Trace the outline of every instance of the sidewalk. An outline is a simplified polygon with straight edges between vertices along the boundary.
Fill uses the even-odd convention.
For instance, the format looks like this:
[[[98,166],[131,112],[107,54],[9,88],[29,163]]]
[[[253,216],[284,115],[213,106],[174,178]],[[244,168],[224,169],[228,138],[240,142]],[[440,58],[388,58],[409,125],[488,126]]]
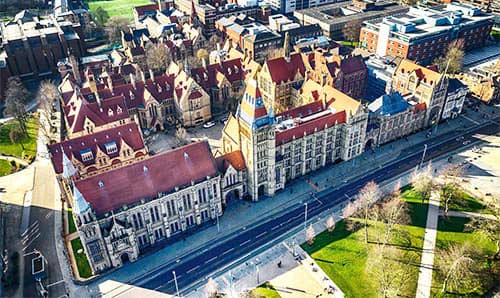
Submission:
[[[475,217],[479,217],[481,218],[495,220],[496,218],[494,215],[490,214],[477,213],[464,211],[448,211],[448,213],[449,214],[445,215],[443,210],[440,210],[439,215],[439,216],[458,217],[468,218]]]
[[[416,298],[426,298],[430,297],[431,291],[433,269],[434,267],[434,252],[437,236],[437,228],[439,215],[440,195],[439,191],[432,191],[429,201],[429,204],[427,218],[423,248],[418,280]]]
[[[97,281],[90,285],[92,293],[98,293],[97,284],[109,280],[125,283],[142,279],[149,273],[157,268],[159,259],[164,264],[197,254],[201,253],[200,248],[207,248],[242,230],[247,226],[265,219],[269,219],[281,213],[281,210],[300,204],[315,190],[309,183],[317,183],[319,189],[338,186],[355,177],[359,177],[361,172],[365,174],[399,158],[403,151],[413,147],[417,143],[432,140],[425,137],[425,130],[408,137],[408,141],[402,139],[378,148],[374,154],[367,152],[354,160],[327,167],[291,182],[284,191],[271,198],[267,198],[255,203],[238,201],[229,206],[220,220],[220,233],[214,225],[198,231],[191,235],[187,236],[185,241],[180,241],[167,246],[150,255],[146,255],[137,261],[107,274]],[[469,125],[474,123],[462,117],[440,125],[436,136],[442,136],[462,129],[465,122]]]

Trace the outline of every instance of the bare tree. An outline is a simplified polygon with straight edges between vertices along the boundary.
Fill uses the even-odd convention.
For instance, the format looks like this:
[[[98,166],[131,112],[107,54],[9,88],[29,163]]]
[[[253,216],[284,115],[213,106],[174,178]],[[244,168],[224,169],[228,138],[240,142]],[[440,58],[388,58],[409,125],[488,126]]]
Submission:
[[[218,291],[217,287],[217,283],[211,278],[209,278],[205,287],[205,297],[210,298],[218,297],[217,296]]]
[[[212,34],[214,35],[211,35],[207,42],[206,48],[209,52],[210,51],[216,50],[217,46],[217,44],[222,44],[223,40],[223,39],[216,34]]]
[[[332,215],[328,217],[325,224],[326,224],[327,231],[331,233],[335,228],[335,223],[336,225],[333,215]]]
[[[111,43],[115,43],[120,42],[121,36],[121,32],[127,30],[128,24],[129,26],[129,21],[125,18],[121,16],[113,16],[111,17],[110,17],[106,24],[105,30],[107,35],[108,41]]]
[[[370,181],[361,189],[358,195],[357,201],[359,202],[359,206],[363,209],[364,217],[365,241],[366,244],[368,244],[368,224],[369,210],[373,203],[379,200],[381,196],[381,192],[378,186],[374,181]]]
[[[437,250],[437,263],[439,268],[437,276],[441,283],[442,281],[441,293],[444,293],[449,290],[454,291],[465,288],[473,289],[479,283],[477,274],[478,262],[474,257],[480,254],[477,248],[468,243],[466,243],[462,245],[453,244],[445,249]]]
[[[18,76],[13,76],[8,79],[7,84],[7,88],[5,94],[5,113],[12,116],[17,120],[22,131],[27,135],[27,129],[26,124],[28,119],[28,115],[26,111],[26,103],[28,99],[30,94],[24,86]]]
[[[23,142],[23,139],[25,135],[23,131],[19,128],[18,127],[14,127],[10,130],[9,135],[9,137],[10,141],[14,144],[20,144],[22,148],[22,150],[26,150],[25,149]]]
[[[415,263],[414,254],[406,253],[394,247],[386,246],[378,246],[369,252],[366,267],[367,274],[376,282],[377,287],[378,297],[401,297],[407,290],[410,285],[412,263]]]
[[[183,126],[179,125],[178,126],[176,130],[175,135],[175,136],[177,139],[178,145],[181,146],[185,145],[189,143],[187,134],[186,130]]]
[[[420,171],[417,169],[413,172],[410,178],[410,181],[414,189],[421,194],[422,198],[422,204],[426,198],[427,200],[433,187],[432,165],[430,161],[425,168]]]
[[[410,218],[408,214],[408,206],[406,201],[402,200],[400,194],[392,195],[388,200],[383,202],[380,208],[378,208],[379,214],[378,218],[384,225],[384,237],[382,243],[384,247],[390,240],[391,236],[395,230],[396,226],[401,224],[405,224],[409,222]]]
[[[466,230],[474,230],[486,236],[490,240],[496,243],[496,250],[493,259],[497,261],[500,253],[500,203],[498,198],[491,198],[493,199],[486,204],[493,213],[493,218],[472,217],[470,222],[466,226]]]
[[[197,58],[200,62],[207,61],[209,57],[209,54],[207,50],[203,48],[201,48],[196,52],[196,56]]]
[[[146,62],[148,67],[156,72],[164,72],[167,68],[171,61],[171,53],[169,48],[163,44],[160,43],[156,44],[148,44],[146,52]]]
[[[442,190],[442,194],[444,198],[444,213],[446,217],[448,215],[449,207],[450,203],[458,198],[461,192],[460,187],[459,180],[463,172],[462,167],[458,166],[454,167],[450,167],[445,170],[442,175],[444,180],[444,184]]]
[[[314,228],[311,223],[308,229],[307,227],[306,234],[306,240],[309,245],[312,245],[314,243],[314,239],[316,235],[315,232]]]
[[[48,138],[50,138],[52,128],[52,124],[51,120],[55,107],[58,103],[59,92],[57,87],[51,80],[46,80],[42,81],[38,89],[36,97],[38,101],[40,113],[44,116],[46,120],[48,125],[40,125],[40,128],[43,134]]]
[[[346,206],[344,208],[342,214],[343,218],[346,219],[350,217],[357,211],[359,206],[358,207],[357,201],[352,201],[354,202],[348,202]]]
[[[358,42],[362,23],[356,19],[345,24],[342,30],[344,37],[351,42],[351,46],[353,42]]]
[[[456,74],[462,70],[462,66],[464,55],[463,46],[464,42],[460,39],[452,43],[451,43],[445,55],[438,58],[434,60],[434,64],[437,65],[440,72],[445,72],[449,74]]]

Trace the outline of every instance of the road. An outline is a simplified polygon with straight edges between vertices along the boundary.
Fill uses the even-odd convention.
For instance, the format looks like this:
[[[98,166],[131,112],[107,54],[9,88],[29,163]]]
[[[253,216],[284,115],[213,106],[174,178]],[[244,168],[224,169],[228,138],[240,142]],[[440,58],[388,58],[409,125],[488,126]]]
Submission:
[[[244,227],[233,234],[235,236],[213,247],[205,249],[202,253],[190,258],[165,264],[145,275],[130,282],[138,286],[172,294],[176,292],[172,271],[176,272],[178,287],[187,291],[196,283],[201,284],[201,279],[268,243],[272,242],[289,231],[304,224],[304,207],[301,203],[296,208],[286,211],[281,215],[265,222],[252,227]],[[401,152],[398,160],[356,180],[348,181],[340,188],[324,190],[316,194],[316,199],[311,199],[308,203],[308,218],[311,218],[332,207],[347,200],[358,192],[361,187],[371,180],[379,183],[396,176],[413,168],[422,161],[424,142]],[[435,139],[429,139],[425,157],[426,161],[462,147],[465,140],[475,141],[474,134],[479,133],[488,135],[497,134],[499,130],[498,122],[493,122],[486,125],[480,126],[466,132],[462,131],[456,131]],[[455,137],[463,135],[464,139],[459,140]]]

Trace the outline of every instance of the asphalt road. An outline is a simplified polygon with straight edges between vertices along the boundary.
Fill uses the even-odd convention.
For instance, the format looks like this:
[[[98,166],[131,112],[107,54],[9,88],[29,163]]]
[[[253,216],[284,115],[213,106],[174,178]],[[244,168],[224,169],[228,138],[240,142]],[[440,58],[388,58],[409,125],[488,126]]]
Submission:
[[[301,203],[294,209],[286,210],[279,216],[252,227],[243,228],[236,232],[234,237],[211,248],[204,249],[202,253],[187,259],[165,264],[147,275],[133,281],[132,284],[142,287],[172,294],[176,292],[172,271],[176,272],[178,287],[184,289],[222,267],[234,261],[281,236],[292,229],[304,224],[304,207]],[[387,180],[413,168],[421,162],[424,146],[424,142],[401,152],[400,157],[397,161],[356,180],[348,181],[338,189],[327,189],[317,193],[308,203],[308,218],[311,218],[332,207],[347,200],[354,195],[368,182],[373,180],[378,183]],[[489,135],[497,134],[499,130],[498,123],[494,122],[485,126],[481,126],[467,132],[461,131],[456,131],[435,139],[429,139],[425,157],[426,161],[462,147],[464,141],[475,141],[473,135],[477,133]],[[464,136],[464,139],[456,140],[457,136]]]

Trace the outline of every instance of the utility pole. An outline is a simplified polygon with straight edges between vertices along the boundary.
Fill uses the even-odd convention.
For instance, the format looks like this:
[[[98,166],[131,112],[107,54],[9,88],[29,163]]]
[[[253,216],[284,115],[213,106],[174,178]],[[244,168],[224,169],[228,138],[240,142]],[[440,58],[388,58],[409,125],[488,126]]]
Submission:
[[[177,297],[181,298],[180,297],[179,290],[178,286],[177,279],[175,271],[172,271],[173,276],[174,278],[174,282],[175,284]]]
[[[259,275],[259,268],[257,264],[256,265],[256,270],[257,280],[257,284],[260,284]]]
[[[427,148],[427,144],[424,144],[424,148],[422,157],[420,165],[420,169],[422,167],[425,157]]]

